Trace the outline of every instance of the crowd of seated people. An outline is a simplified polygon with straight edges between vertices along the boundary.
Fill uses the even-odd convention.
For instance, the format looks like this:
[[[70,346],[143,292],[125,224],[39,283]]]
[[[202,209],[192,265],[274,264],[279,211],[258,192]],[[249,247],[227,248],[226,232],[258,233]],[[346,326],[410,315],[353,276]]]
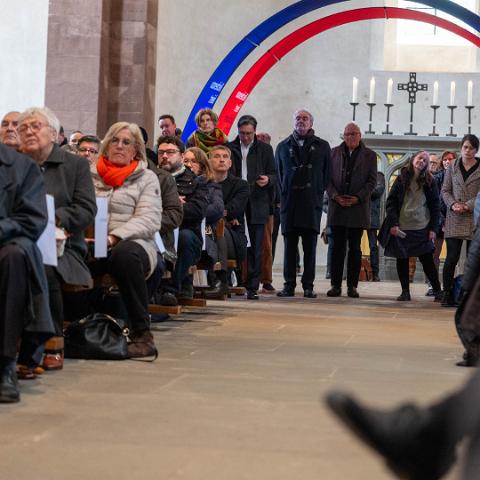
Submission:
[[[160,116],[161,134],[152,150],[145,149],[149,134],[135,123],[119,122],[112,125],[103,139],[77,130],[66,140],[58,118],[47,107],[8,112],[3,118],[0,130],[0,181],[8,187],[1,192],[7,200],[0,207],[0,280],[2,291],[11,292],[11,279],[15,277],[19,287],[2,307],[0,330],[2,337],[0,356],[0,402],[19,400],[17,378],[33,379],[45,370],[62,369],[64,360],[62,344],[64,322],[98,310],[98,295],[94,294],[94,280],[108,273],[118,289],[130,332],[128,351],[130,357],[144,357],[156,354],[148,307],[153,298],[162,305],[177,305],[180,299],[191,299],[194,295],[191,267],[201,263],[209,268],[209,288],[204,294],[208,299],[226,295],[232,280],[230,264],[235,263],[237,283],[247,286],[247,300],[257,300],[262,268],[272,269],[272,229],[267,227],[272,213],[278,208],[277,193],[283,188],[278,184],[273,149],[256,135],[257,120],[249,115],[239,118],[237,139],[230,143],[217,125],[218,117],[210,108],[199,111],[196,118],[198,129],[190,137],[186,147],[180,138],[174,118],[170,114]],[[425,221],[429,221],[428,238],[421,238],[430,261],[437,233],[443,229],[447,240],[447,267],[444,271],[443,305],[456,305],[452,295],[452,275],[463,240],[471,240],[474,231],[473,210],[480,183],[479,160],[475,157],[479,141],[473,134],[462,139],[460,158],[447,165],[440,181],[427,183],[438,203],[443,199],[443,221],[437,220],[438,215],[425,210]],[[105,258],[95,258],[84,233],[94,225],[99,197],[108,198],[107,254]],[[56,265],[43,265],[36,243],[47,222],[46,194],[53,196],[57,246]],[[395,219],[390,218],[389,233],[394,236],[406,225],[403,205],[407,202],[425,202],[425,188],[414,188],[406,185]],[[401,264],[402,300],[409,300],[405,266],[411,251],[407,257],[397,252]],[[435,297],[440,300],[440,285],[434,264],[430,262],[428,272]],[[291,141],[298,142],[299,156],[307,143],[295,129]],[[429,161],[424,161],[417,169],[421,176]],[[293,182],[301,169],[291,171]],[[12,326],[12,317],[24,319]],[[216,235],[219,223],[224,228]],[[21,164],[21,176],[16,170]]]

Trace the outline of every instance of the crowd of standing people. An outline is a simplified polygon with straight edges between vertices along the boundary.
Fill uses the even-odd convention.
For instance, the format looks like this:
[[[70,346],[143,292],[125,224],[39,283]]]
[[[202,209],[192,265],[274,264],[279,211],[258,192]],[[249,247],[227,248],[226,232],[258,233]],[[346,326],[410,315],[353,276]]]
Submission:
[[[469,248],[475,230],[474,209],[480,185],[477,136],[466,134],[461,143],[461,153],[446,152],[436,161],[424,151],[413,154],[401,169],[388,193],[383,223],[380,214],[386,179],[377,168],[377,154],[363,143],[361,129],[354,123],[346,124],[341,143],[333,148],[315,133],[313,114],[303,108],[293,113],[293,132],[273,149],[268,134],[257,132],[257,120],[249,114],[238,119],[236,138],[232,141],[217,127],[218,117],[211,109],[201,109],[196,116],[197,129],[184,145],[172,114],[159,116],[160,134],[153,149],[147,148],[148,133],[135,123],[117,122],[110,127],[102,140],[94,134],[73,131],[67,142],[57,116],[47,108],[30,108],[22,112],[9,112],[3,117],[0,130],[0,181],[4,186],[0,217],[0,288],[6,293],[19,284],[0,311],[0,402],[19,401],[18,377],[32,380],[45,369],[60,369],[64,365],[61,340],[54,349],[45,340],[62,339],[64,320],[72,320],[98,310],[98,296],[91,294],[94,278],[108,273],[116,280],[130,330],[128,352],[130,357],[156,356],[156,347],[150,328],[149,302],[154,299],[167,307],[194,296],[193,278],[189,267],[202,263],[209,271],[209,289],[203,294],[208,298],[226,294],[233,278],[229,260],[234,260],[237,283],[246,287],[246,300],[258,300],[261,284],[263,293],[273,293],[272,264],[279,227],[284,239],[283,286],[277,297],[294,297],[297,280],[300,238],[303,252],[302,296],[315,299],[316,254],[324,201],[327,196],[331,287],[326,293],[328,297],[340,297],[345,274],[348,297],[359,298],[358,285],[362,261],[361,237],[367,232],[374,281],[380,281],[377,229],[386,256],[395,257],[401,292],[398,301],[409,301],[409,259],[419,257],[435,300],[446,306],[457,306],[453,289],[455,270],[464,240]],[[44,266],[36,243],[48,220],[46,193],[53,198],[58,262]],[[107,255],[96,259],[85,232],[95,223],[98,198],[107,199]],[[444,238],[447,246],[442,289],[439,278],[439,258]],[[21,344],[17,357],[17,342],[21,337]],[[470,351],[469,363],[476,363]]]

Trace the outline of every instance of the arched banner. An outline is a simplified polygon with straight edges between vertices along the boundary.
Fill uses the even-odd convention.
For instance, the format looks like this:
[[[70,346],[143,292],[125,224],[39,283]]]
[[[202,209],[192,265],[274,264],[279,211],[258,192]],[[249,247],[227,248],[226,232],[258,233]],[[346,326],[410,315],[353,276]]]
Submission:
[[[315,21],[297,30],[278,42],[251,67],[233,90],[219,117],[218,127],[228,134],[235,119],[247,98],[264,75],[282,58],[300,44],[316,35],[333,28],[353,22],[374,19],[386,19],[391,18],[413,20],[435,25],[462,37],[479,47],[480,43],[480,38],[465,29],[445,20],[430,14],[412,10],[389,7],[371,7],[337,13]]]
[[[279,11],[261,23],[251,31],[231,50],[217,67],[203,88],[189,115],[183,131],[182,139],[186,140],[191,133],[196,129],[194,118],[199,109],[206,107],[213,108],[222,90],[232,75],[248,55],[272,34],[293,20],[320,8],[353,0],[301,0]],[[440,10],[462,21],[480,33],[480,17],[467,9],[449,0],[424,0],[418,2]]]

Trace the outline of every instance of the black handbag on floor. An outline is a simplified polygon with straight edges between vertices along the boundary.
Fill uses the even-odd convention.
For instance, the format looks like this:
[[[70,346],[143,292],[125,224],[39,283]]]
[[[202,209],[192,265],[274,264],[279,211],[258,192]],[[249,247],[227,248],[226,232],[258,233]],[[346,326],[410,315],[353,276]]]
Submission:
[[[66,358],[108,360],[123,360],[128,358],[127,342],[129,330],[123,320],[114,318],[106,314],[100,313],[95,313],[74,322],[73,322],[64,329],[65,345],[64,350]]]

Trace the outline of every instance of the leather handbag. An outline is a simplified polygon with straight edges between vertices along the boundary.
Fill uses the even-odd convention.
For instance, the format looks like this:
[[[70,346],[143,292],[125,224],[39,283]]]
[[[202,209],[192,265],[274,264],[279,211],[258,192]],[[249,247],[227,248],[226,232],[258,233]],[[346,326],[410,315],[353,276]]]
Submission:
[[[65,345],[64,350],[66,358],[108,360],[123,360],[129,358],[128,354],[127,345],[129,330],[123,321],[102,313],[95,313],[81,319],[73,322],[64,329]]]

